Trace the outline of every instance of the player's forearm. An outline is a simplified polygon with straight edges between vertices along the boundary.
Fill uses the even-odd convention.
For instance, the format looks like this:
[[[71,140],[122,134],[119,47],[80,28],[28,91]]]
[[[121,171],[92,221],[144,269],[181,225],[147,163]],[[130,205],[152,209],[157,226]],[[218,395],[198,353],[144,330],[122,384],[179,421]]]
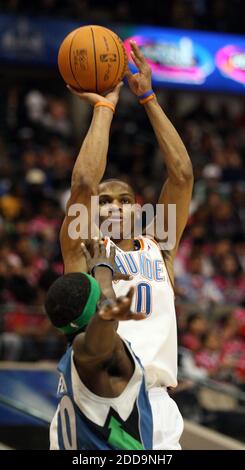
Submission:
[[[72,185],[79,185],[81,181],[85,181],[89,186],[96,187],[101,180],[105,172],[107,155],[109,143],[109,135],[113,114],[110,109],[101,106],[101,107],[94,108],[93,118],[87,134],[84,140],[75,164],[72,175]]]
[[[144,105],[146,111],[153,128],[155,134],[161,151],[164,156],[164,161],[166,165],[169,177],[177,183],[181,183],[193,178],[192,165],[186,149],[178,133],[164,112],[155,98]]]
[[[103,296],[110,300],[116,300],[115,292],[114,292],[112,284],[112,275],[111,270],[106,267],[102,267],[102,266],[96,268],[94,277],[96,279],[100,286]]]
[[[115,332],[117,327],[118,322],[114,321],[106,321],[101,319],[97,313],[91,321],[88,326],[86,330],[85,337],[85,345],[87,352],[91,355],[100,356],[106,355],[113,351],[115,346],[116,334]],[[112,274],[110,270],[106,267],[96,267],[94,276],[100,286],[102,292],[102,296],[108,300],[115,300],[116,298],[112,285]]]
[[[111,321],[101,319],[97,312],[90,322],[86,329],[84,341],[84,347],[87,355],[97,357],[101,357],[102,361],[104,357],[109,357],[114,350],[116,341],[116,331],[118,322],[113,320],[109,320]]]

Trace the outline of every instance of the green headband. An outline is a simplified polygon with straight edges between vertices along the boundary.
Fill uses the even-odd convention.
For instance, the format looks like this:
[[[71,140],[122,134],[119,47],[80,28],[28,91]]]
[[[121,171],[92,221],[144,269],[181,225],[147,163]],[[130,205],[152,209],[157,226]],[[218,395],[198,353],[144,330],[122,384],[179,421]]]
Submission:
[[[97,307],[97,303],[100,298],[101,294],[101,290],[99,285],[97,281],[91,276],[86,273],[82,273],[89,279],[90,285],[90,293],[88,299],[84,308],[81,314],[64,327],[60,327],[57,329],[66,334],[71,334],[76,332],[80,330],[89,323],[90,320],[95,313]]]

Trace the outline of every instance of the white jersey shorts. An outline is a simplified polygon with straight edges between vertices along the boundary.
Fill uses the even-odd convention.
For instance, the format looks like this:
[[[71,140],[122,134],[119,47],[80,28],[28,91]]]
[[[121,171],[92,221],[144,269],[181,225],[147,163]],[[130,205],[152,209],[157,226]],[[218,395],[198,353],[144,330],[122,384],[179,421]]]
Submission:
[[[153,450],[182,450],[179,441],[182,434],[184,425],[183,420],[177,405],[173,399],[169,395],[165,387],[155,387],[148,390],[153,416]]]

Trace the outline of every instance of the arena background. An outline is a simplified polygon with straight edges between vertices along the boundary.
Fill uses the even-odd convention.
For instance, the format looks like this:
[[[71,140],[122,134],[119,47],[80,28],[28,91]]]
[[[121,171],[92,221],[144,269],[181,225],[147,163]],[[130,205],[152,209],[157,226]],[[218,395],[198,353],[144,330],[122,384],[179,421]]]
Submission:
[[[63,38],[76,24],[97,24],[129,30],[147,25],[185,30],[187,38],[194,31],[197,42],[205,30],[219,34],[237,34],[243,45],[241,57],[245,55],[242,1],[172,0],[142,4],[125,0],[119,2],[88,0],[75,1],[40,0],[35,2],[12,0],[0,2],[0,304],[0,440],[4,447],[19,449],[48,449],[48,424],[55,410],[57,380],[56,365],[65,348],[64,340],[50,325],[43,311],[43,301],[48,287],[63,271],[58,235],[69,190],[72,167],[91,117],[91,109],[69,94],[59,74],[53,57],[57,55],[60,34]],[[223,75],[225,87],[205,88],[205,79],[202,84],[167,81],[154,87],[161,104],[179,132],[188,150],[194,167],[195,183],[189,220],[183,237],[175,264],[176,286],[176,305],[179,329],[179,387],[172,393],[186,421],[183,445],[184,449],[245,449],[245,284],[243,272],[245,261],[244,228],[245,222],[244,199],[245,113],[244,68],[241,64],[240,82]],[[132,184],[136,191],[138,203],[156,202],[165,175],[154,135],[144,112],[128,89],[124,86],[111,132],[107,177],[119,177]],[[44,50],[38,60],[37,52],[43,35],[54,43],[54,49]]]

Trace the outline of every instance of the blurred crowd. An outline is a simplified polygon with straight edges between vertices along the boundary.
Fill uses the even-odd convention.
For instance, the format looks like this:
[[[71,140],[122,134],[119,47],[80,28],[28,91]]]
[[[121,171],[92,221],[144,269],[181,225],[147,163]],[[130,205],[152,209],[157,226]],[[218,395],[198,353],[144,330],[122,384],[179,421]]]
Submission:
[[[144,23],[152,24],[170,27],[216,31],[244,34],[243,17],[243,0],[169,0],[149,2],[122,0],[116,2],[112,0],[39,0],[34,1],[30,0],[4,0],[0,2],[0,11],[4,12],[22,14],[46,15],[58,17],[78,19],[84,22],[100,23],[114,21],[126,23]]]
[[[194,167],[195,183],[189,219],[175,263],[176,283],[176,299],[180,344],[183,348],[182,365],[189,375],[197,377],[209,377],[221,381],[229,380],[243,388],[245,380],[245,281],[243,273],[245,262],[244,228],[245,224],[244,198],[245,114],[241,98],[219,99],[214,107],[215,98],[188,94],[183,95],[160,90],[157,97],[179,132],[189,152]],[[50,82],[37,87],[9,87],[1,100],[4,118],[0,125],[0,148],[1,156],[0,191],[0,359],[5,360],[33,361],[59,358],[65,346],[62,336],[56,333],[44,315],[42,307],[45,294],[51,283],[63,272],[63,268],[58,238],[70,185],[72,168],[84,135],[76,134],[69,92],[50,92]],[[156,203],[166,172],[153,132],[144,111],[125,85],[112,126],[108,165],[106,177],[117,177],[129,182],[135,189],[138,203]],[[87,130],[91,114],[91,109],[82,125]]]

